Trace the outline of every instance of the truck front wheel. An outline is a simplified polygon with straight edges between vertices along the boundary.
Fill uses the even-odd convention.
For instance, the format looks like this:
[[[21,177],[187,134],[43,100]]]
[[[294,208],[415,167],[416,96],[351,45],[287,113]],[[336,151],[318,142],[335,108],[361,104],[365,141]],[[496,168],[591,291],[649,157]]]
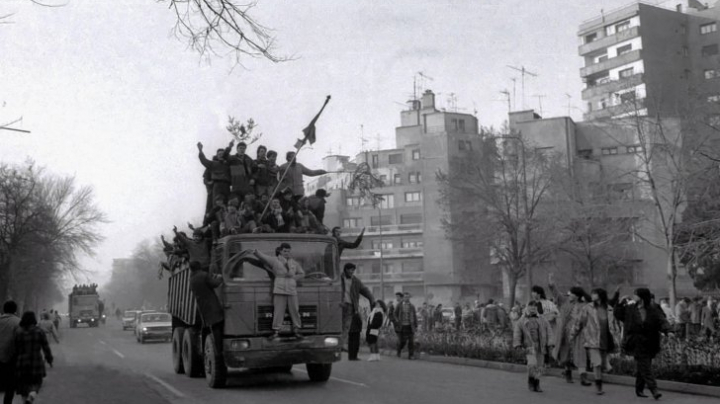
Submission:
[[[208,384],[211,388],[220,388],[225,386],[227,375],[227,368],[225,365],[222,355],[215,345],[212,335],[211,334],[205,339],[204,360],[204,364],[206,380]]]
[[[331,374],[332,368],[332,363],[323,364],[311,363],[307,363],[306,367],[310,380],[314,382],[324,382],[328,380]]]
[[[186,328],[184,334],[182,344],[182,357],[186,375],[193,378],[203,376],[203,365],[202,354],[201,333],[191,328]]]
[[[182,348],[183,337],[185,329],[184,327],[177,327],[173,330],[172,339],[172,352],[173,368],[176,374],[180,374],[184,373],[184,365],[181,354]]]

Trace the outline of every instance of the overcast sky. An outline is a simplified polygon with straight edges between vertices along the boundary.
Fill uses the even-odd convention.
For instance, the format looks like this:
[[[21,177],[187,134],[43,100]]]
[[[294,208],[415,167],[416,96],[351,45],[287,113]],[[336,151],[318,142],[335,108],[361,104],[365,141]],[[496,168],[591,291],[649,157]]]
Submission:
[[[233,69],[228,59],[216,59],[208,64],[172,35],[173,15],[167,6],[151,0],[71,0],[61,9],[36,6],[28,0],[2,0],[0,15],[16,13],[0,25],[0,125],[22,116],[20,127],[32,131],[31,135],[0,130],[0,162],[21,162],[29,157],[56,174],[76,176],[79,185],[94,185],[97,201],[112,222],[102,228],[106,238],[95,259],[84,260],[88,269],[99,271],[95,282],[105,282],[113,258],[127,257],[141,239],[154,237],[203,214],[205,193],[195,143],[201,140],[210,152],[232,140],[224,128],[229,114],[243,119],[254,118],[264,135],[260,142],[285,155],[329,93],[333,97],[318,126],[318,140],[311,152],[303,152],[300,161],[315,167],[328,152],[354,155],[360,149],[360,125],[373,147],[394,147],[394,128],[399,125],[399,112],[413,91],[413,78],[420,70],[433,79],[424,85],[436,92],[440,107],[446,106],[449,93],[454,93],[461,112],[476,113],[481,125],[499,127],[507,117],[507,105],[499,91],[513,88],[512,78],[517,78],[517,109],[522,105],[519,75],[506,65],[524,66],[539,77],[526,79],[526,107],[538,109],[537,93],[542,95],[543,116],[567,115],[569,93],[572,117],[580,121],[581,111],[577,27],[580,23],[629,2],[625,0],[466,0],[347,0],[259,1],[253,16],[275,30],[280,53],[296,56],[294,61],[276,64],[263,60],[246,60],[246,68]],[[248,152],[255,156],[255,145]]]

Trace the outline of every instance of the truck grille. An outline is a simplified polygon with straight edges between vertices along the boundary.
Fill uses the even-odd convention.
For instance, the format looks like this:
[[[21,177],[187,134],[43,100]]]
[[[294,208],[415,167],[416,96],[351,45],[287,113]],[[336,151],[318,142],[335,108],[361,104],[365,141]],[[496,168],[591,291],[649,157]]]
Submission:
[[[93,315],[93,311],[91,310],[84,310],[80,311],[80,316],[83,317],[92,317]]]
[[[257,305],[257,326],[258,332],[272,331],[273,313],[273,305]],[[313,330],[317,328],[317,306],[313,305],[300,305],[299,308],[302,326],[302,330]],[[293,327],[288,311],[285,314],[282,328],[284,329]]]

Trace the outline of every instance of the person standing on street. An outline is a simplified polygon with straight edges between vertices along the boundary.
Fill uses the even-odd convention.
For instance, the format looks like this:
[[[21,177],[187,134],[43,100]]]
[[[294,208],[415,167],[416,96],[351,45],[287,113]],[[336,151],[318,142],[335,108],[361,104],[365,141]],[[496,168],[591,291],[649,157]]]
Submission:
[[[689,330],[691,326],[691,314],[689,306],[691,302],[689,298],[686,297],[679,300],[675,307],[675,313],[677,324],[677,329],[680,338],[690,338]]]
[[[190,289],[195,297],[200,314],[205,327],[209,328],[214,339],[215,347],[218,352],[222,352],[222,347],[224,324],[224,310],[214,290],[223,283],[223,278],[209,274],[198,261],[191,261],[189,265],[190,267]]]
[[[4,391],[4,397],[3,404],[12,404],[16,388],[15,366],[14,353],[14,340],[19,328],[20,318],[16,316],[17,310],[17,305],[14,301],[10,300],[3,304],[3,313],[0,317],[0,386]]]
[[[273,332],[271,339],[278,337],[282,326],[286,310],[289,312],[292,324],[294,336],[299,339],[304,338],[300,332],[302,328],[297,293],[297,282],[304,278],[305,273],[299,263],[291,258],[291,245],[287,243],[281,243],[276,250],[276,257],[274,258],[257,250],[253,250],[253,254],[269,267],[274,277],[272,294],[274,311],[272,328]]]
[[[712,297],[708,297],[705,305],[702,309],[701,313],[702,331],[702,335],[704,339],[711,341],[713,340],[713,335],[715,331],[715,312],[713,308],[713,302]]]
[[[37,326],[37,319],[34,312],[29,311],[24,313],[19,324],[19,329],[15,336],[14,343],[15,347],[16,369],[16,383],[17,393],[23,397],[25,403],[33,403],[41,387],[46,374],[45,361],[52,367],[53,360],[53,356],[47,340],[45,332]]]
[[[585,386],[592,385],[588,380],[585,366],[587,359],[586,352],[582,335],[573,338],[572,334],[575,325],[580,319],[582,310],[584,306],[583,301],[587,302],[590,298],[582,288],[577,286],[572,288],[567,292],[567,296],[563,296],[556,288],[551,279],[549,285],[550,292],[554,295],[560,311],[554,331],[555,340],[552,355],[555,360],[565,368],[564,374],[565,378],[568,383],[573,383],[572,374],[572,370],[575,366],[580,372],[581,384]]]
[[[341,276],[342,296],[342,337],[343,345],[347,342],[348,360],[354,361],[358,359],[358,355],[360,344],[360,335],[362,328],[362,319],[359,313],[359,299],[360,295],[364,296],[372,306],[375,300],[369,288],[364,285],[361,280],[354,275],[356,268],[355,264],[348,262],[343,266],[343,275]]]
[[[57,343],[59,343],[59,340],[56,327],[50,318],[52,311],[49,313],[43,313],[42,318],[38,326],[46,333],[46,337],[48,337],[48,341],[50,340],[49,337],[52,336],[53,340]]]
[[[456,302],[455,307],[454,305],[455,327],[456,331],[460,331],[462,324],[462,308],[459,302]]]
[[[646,386],[657,401],[662,395],[658,390],[656,381],[652,373],[652,360],[660,351],[661,332],[671,336],[670,327],[661,310],[656,306],[651,304],[651,292],[645,288],[637,288],[631,299],[626,299],[617,304],[614,309],[615,317],[624,324],[624,334],[622,344],[622,348],[625,354],[634,356],[636,366],[636,376],[635,389],[637,397],[648,397],[643,393]]]
[[[367,361],[380,361],[379,349],[377,345],[381,328],[385,322],[385,320],[387,309],[385,303],[381,300],[377,300],[374,305],[373,309],[368,316],[367,323],[366,340],[370,348],[370,357]]]
[[[417,329],[417,315],[415,307],[410,301],[411,294],[407,292],[403,295],[403,300],[396,306],[395,313],[396,321],[400,328],[399,339],[397,349],[397,356],[401,357],[402,351],[406,344],[408,345],[408,359],[412,360],[415,359],[414,352],[414,335]]]
[[[540,378],[544,370],[545,356],[551,351],[554,338],[552,329],[549,323],[545,318],[538,315],[538,308],[541,304],[536,301],[530,301],[526,309],[525,315],[521,317],[515,325],[513,331],[513,347],[517,349],[523,349],[525,353],[527,361],[528,381],[528,387],[530,391],[538,392],[542,392],[540,385]]]
[[[392,301],[390,305],[388,316],[391,323],[396,334],[398,339],[400,338],[400,333],[401,329],[397,321],[397,308],[399,308],[403,300],[404,296],[402,292],[396,292],[395,295],[396,300],[394,306]]]

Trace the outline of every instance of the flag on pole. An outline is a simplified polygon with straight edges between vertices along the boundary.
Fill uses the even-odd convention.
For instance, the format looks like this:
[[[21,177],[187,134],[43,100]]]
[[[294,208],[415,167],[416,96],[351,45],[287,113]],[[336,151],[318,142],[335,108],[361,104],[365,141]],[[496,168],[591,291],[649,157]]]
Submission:
[[[309,142],[310,144],[314,144],[316,140],[316,129],[315,124],[318,119],[331,98],[332,97],[328,95],[322,107],[316,116],[312,120],[307,127],[303,129],[304,137],[302,144]]]

